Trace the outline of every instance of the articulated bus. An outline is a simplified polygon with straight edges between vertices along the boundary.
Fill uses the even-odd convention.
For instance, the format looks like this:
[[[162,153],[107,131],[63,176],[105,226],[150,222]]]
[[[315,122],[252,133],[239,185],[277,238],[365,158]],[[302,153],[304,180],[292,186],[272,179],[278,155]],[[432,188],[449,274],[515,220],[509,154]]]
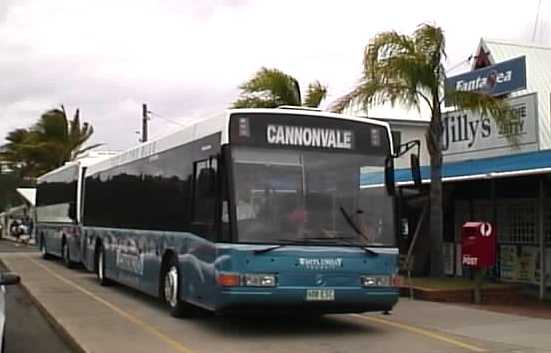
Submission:
[[[80,238],[81,228],[82,195],[81,191],[84,173],[87,166],[107,158],[116,154],[111,152],[92,152],[75,161],[69,162],[62,166],[41,176],[37,180],[37,191],[35,217],[35,235],[44,259],[53,256],[61,257],[68,268],[76,264],[81,262],[80,258],[81,246]]]
[[[174,316],[190,315],[197,307],[218,313],[299,310],[317,313],[341,313],[391,310],[400,296],[396,287],[398,256],[393,193],[384,181],[393,180],[392,145],[389,125],[378,121],[322,112],[294,109],[243,109],[228,111],[225,115],[199,122],[166,137],[145,143],[87,168],[83,188],[82,249],[80,256],[87,269],[95,272],[101,285],[117,282],[161,298]],[[361,186],[366,176],[374,182]]]

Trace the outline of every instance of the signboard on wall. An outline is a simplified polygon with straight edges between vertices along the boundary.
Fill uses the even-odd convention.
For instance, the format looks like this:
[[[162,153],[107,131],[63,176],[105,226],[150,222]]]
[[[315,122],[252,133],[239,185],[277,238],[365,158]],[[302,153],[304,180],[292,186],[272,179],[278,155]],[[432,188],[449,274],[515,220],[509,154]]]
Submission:
[[[467,111],[456,111],[444,113],[442,118],[443,124],[443,134],[442,147],[444,159],[447,162],[471,159],[484,158],[515,153],[534,151],[538,149],[537,103],[537,93],[507,99],[516,118],[505,126],[498,126],[491,117]],[[516,136],[518,143],[515,147],[508,138],[509,134]]]
[[[526,57],[522,56],[476,70],[468,72],[455,76],[447,78],[445,82],[445,86],[446,92],[455,91],[476,91],[495,96],[499,96],[526,88]]]
[[[535,246],[505,245],[500,245],[500,278],[506,281],[519,282],[535,284],[539,284],[541,275],[540,262],[540,249]],[[551,287],[551,263],[548,259],[546,262],[546,284]],[[551,248],[546,248],[546,258],[551,259]]]
[[[453,275],[454,273],[454,266],[455,256],[454,258],[455,243],[443,243],[443,253],[444,273],[447,275]]]

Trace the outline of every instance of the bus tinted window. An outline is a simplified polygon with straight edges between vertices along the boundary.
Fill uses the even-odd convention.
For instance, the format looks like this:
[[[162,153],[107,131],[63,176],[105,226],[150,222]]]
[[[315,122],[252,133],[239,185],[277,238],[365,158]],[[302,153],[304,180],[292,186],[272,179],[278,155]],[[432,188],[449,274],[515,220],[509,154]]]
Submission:
[[[84,219],[85,225],[137,229],[164,230],[184,230],[189,222],[191,190],[190,185],[192,174],[192,164],[185,161],[191,157],[191,146],[186,145],[96,174],[86,178],[85,193],[86,193]]]
[[[76,207],[76,199],[78,172],[78,166],[71,166],[56,172],[53,172],[41,178],[37,186],[37,206],[36,213],[38,222],[53,222],[70,223],[74,221],[74,212],[72,212],[72,208]]]

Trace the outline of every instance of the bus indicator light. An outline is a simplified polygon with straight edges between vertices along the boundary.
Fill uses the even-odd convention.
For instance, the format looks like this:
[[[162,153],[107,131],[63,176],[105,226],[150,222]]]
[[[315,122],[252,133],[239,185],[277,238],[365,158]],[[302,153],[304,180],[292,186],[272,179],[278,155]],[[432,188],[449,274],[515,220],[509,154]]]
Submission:
[[[239,274],[227,273],[219,273],[217,277],[217,283],[220,285],[224,287],[237,287],[241,285],[241,279]]]

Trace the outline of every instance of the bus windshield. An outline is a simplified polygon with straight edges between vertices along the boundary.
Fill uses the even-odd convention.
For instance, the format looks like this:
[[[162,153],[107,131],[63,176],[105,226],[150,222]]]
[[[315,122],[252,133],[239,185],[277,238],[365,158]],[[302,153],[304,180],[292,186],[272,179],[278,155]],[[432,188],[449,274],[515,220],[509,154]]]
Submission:
[[[235,198],[234,202],[238,242],[247,243],[318,244],[332,244],[356,246],[395,246],[392,200],[384,187],[384,156],[380,156],[315,150],[273,149],[242,146],[235,146],[232,150]],[[366,175],[374,176],[379,181],[372,187],[360,188],[360,179]]]

